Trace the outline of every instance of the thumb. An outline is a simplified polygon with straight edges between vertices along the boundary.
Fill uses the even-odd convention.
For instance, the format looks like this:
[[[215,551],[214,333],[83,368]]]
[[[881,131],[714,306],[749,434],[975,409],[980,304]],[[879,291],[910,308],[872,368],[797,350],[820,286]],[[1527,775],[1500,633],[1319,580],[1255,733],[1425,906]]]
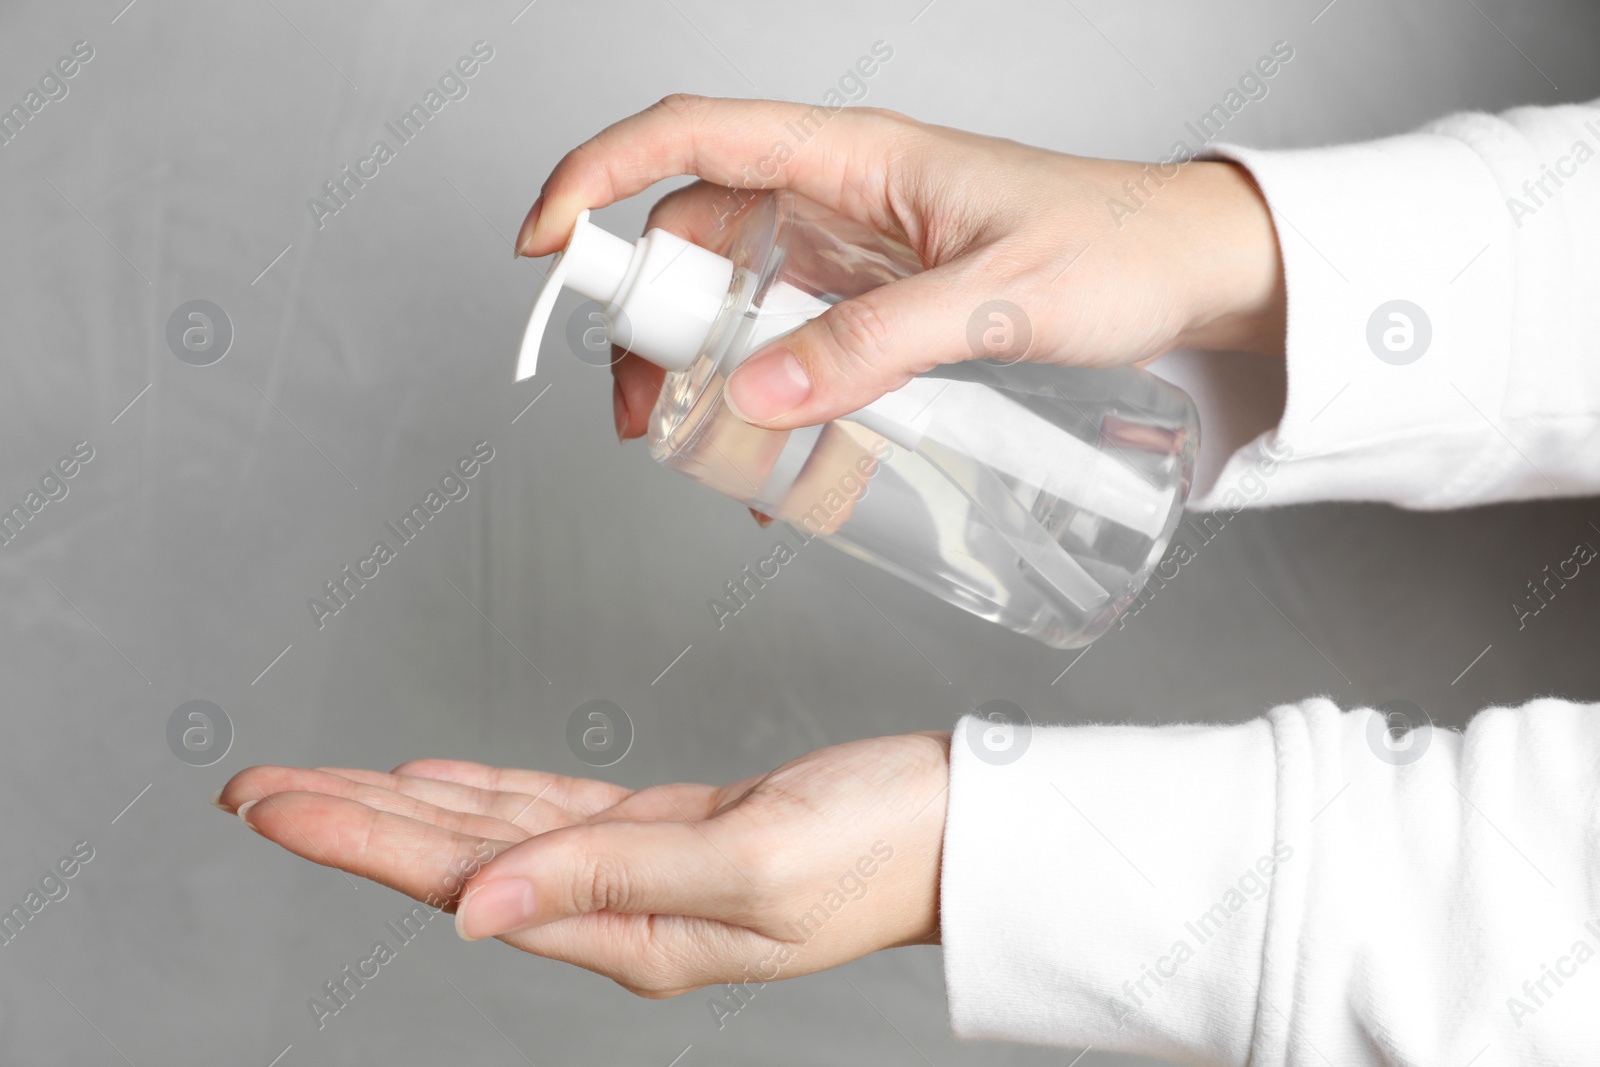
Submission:
[[[728,381],[724,396],[733,412],[747,422],[773,429],[788,429],[821,423],[855,411],[932,367],[988,354],[967,344],[968,322],[982,299],[973,295],[953,265],[947,265],[901,279],[838,304],[739,365]]]
[[[728,836],[716,822],[644,821],[613,820],[567,827],[541,834],[507,849],[484,866],[466,886],[456,913],[457,932],[466,940],[479,940],[598,911],[643,914],[668,914],[716,919],[738,918],[748,909],[758,890],[738,865],[739,851],[730,840],[718,844],[713,838]]]

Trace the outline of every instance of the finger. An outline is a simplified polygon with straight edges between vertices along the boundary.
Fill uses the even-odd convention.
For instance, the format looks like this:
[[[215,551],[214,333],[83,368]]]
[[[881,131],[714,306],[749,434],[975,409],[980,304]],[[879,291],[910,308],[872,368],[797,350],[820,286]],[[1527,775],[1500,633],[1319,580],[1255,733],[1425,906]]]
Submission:
[[[645,230],[660,228],[720,254],[727,249],[733,234],[731,223],[744,207],[758,199],[760,194],[748,190],[736,189],[703,180],[699,180],[665,194],[652,206],[645,225]]]
[[[730,100],[677,95],[610,126],[566,155],[551,173],[518,236],[517,249],[526,256],[544,256],[562,247],[582,209],[602,207],[637,193],[666,178],[689,174],[729,188],[788,187],[861,221],[887,221],[892,215],[886,172],[897,147],[922,128],[907,118],[876,110],[849,108],[835,111],[819,106],[760,100]]]
[[[318,793],[286,792],[242,804],[239,815],[250,827],[291,852],[321,865],[336,868],[400,891],[431,906],[451,910],[465,883],[498,852],[512,846],[507,841],[465,835],[431,824],[374,809],[353,800]]]
[[[614,414],[619,442],[643,436],[647,431],[650,414],[662,389],[666,374],[664,369],[632,353],[625,353],[612,364]]]
[[[780,430],[822,423],[857,410],[936,365],[968,359],[978,354],[968,346],[967,329],[974,310],[987,298],[974,295],[967,267],[950,263],[919,273],[841,302],[740,365],[728,379],[725,395],[730,407],[745,421]]]
[[[881,459],[868,442],[881,441],[861,434],[858,428],[844,422],[823,427],[815,440],[810,457],[802,468],[780,504],[779,514],[788,521],[804,529],[811,536],[834,533],[848,522],[862,497],[856,493],[840,493],[841,473],[873,471]]]
[[[624,787],[606,782],[514,768],[498,768],[467,761],[440,759],[422,759],[407,762],[393,769],[395,774],[443,780],[480,788],[535,796],[560,807],[577,817],[587,817],[616,804],[633,792]]]
[[[264,771],[291,772],[282,777],[265,781],[257,788],[257,795],[298,789],[347,796],[373,806],[470,832],[470,828],[451,825],[427,814],[435,806],[451,814],[466,813],[484,816],[502,825],[507,834],[519,828],[531,835],[574,824],[580,819],[544,799],[519,793],[487,790],[446,781],[358,769],[320,768],[313,772],[284,768],[259,768]],[[701,784],[681,783],[658,786],[626,795],[619,803],[593,815],[592,819],[680,820],[709,818],[721,803],[724,790]],[[371,798],[361,790],[338,785],[343,778],[376,790]],[[406,806],[406,797],[428,802],[415,813]],[[310,775],[317,774],[337,776],[335,783],[326,783]]]
[[[506,820],[439,806],[383,787],[360,782],[326,771],[286,767],[258,766],[239,773],[224,788],[218,805],[236,810],[244,804],[276,794],[291,792],[314,793],[351,800],[377,810],[402,816],[470,836],[484,836],[518,841],[527,834]],[[568,818],[558,824],[553,818],[547,828],[570,823]]]
[[[545,799],[519,793],[489,790],[436,779],[408,776],[355,768],[318,768],[328,773],[423,801],[441,808],[489,817],[534,835],[578,821],[576,817]]]
[[[730,921],[740,925],[752,922],[751,903],[757,896],[756,883],[741,870],[731,842],[714,840],[728,835],[719,823],[605,821],[558,830],[527,840],[481,871],[468,886],[457,922],[458,933],[471,941],[598,911],[683,915]]]

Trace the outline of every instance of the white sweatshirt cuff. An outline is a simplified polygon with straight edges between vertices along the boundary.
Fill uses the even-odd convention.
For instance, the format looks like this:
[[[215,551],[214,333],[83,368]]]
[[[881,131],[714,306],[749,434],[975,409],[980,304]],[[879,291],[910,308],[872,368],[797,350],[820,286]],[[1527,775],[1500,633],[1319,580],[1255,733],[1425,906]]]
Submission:
[[[1330,149],[1266,152],[1223,146],[1212,154],[1248,167],[1272,209],[1284,265],[1288,297],[1287,398],[1278,427],[1231,455],[1210,492],[1195,501],[1198,508],[1212,507],[1253,468],[1270,467],[1266,495],[1274,504],[1326,499],[1383,500],[1424,508],[1453,506],[1481,494],[1485,481],[1500,482],[1510,450],[1498,447],[1486,419],[1498,413],[1511,341],[1513,248],[1502,195],[1478,152],[1456,138],[1423,133]],[[1410,196],[1395,188],[1398,176],[1426,185]]]
[[[1266,719],[1231,727],[1037,727],[986,736],[987,722],[969,717],[955,727],[941,888],[942,937],[952,1023],[957,1035],[1114,1049],[1205,1063],[1240,1063],[1250,1054],[1262,964],[1269,889],[1278,865],[1292,861],[1293,848],[1275,840],[1275,761],[1272,729]],[[1002,763],[1010,751],[1026,745],[1021,758]]]
[[[1341,499],[1383,501],[1426,510],[1501,500],[1587,493],[1600,486],[1600,471],[1586,458],[1600,442],[1600,362],[1592,357],[1600,324],[1589,297],[1600,280],[1600,255],[1583,236],[1600,229],[1600,172],[1581,172],[1531,213],[1518,207],[1527,180],[1574,151],[1574,141],[1600,142],[1600,112],[1592,107],[1451,116],[1421,132],[1355,145],[1289,152],[1215,146],[1207,156],[1235,161],[1250,170],[1273,212],[1287,283],[1286,396],[1282,401],[1268,388],[1254,397],[1238,388],[1236,366],[1183,352],[1157,369],[1191,390],[1201,410],[1202,456],[1190,507],[1202,510]],[[1268,380],[1283,371],[1258,360],[1248,375]]]

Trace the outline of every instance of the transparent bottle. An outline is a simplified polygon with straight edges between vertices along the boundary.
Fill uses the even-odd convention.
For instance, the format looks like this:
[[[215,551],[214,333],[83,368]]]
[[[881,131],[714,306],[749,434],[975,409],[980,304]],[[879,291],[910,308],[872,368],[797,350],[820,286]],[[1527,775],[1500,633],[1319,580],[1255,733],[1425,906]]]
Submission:
[[[758,428],[736,417],[723,400],[725,379],[743,359],[837,303],[924,268],[904,245],[787,190],[762,195],[739,212],[708,250],[656,229],[632,243],[592,225],[584,212],[534,306],[518,365],[518,380],[533,374],[541,337],[557,292],[565,285],[604,305],[609,339],[669,370],[648,424],[651,457],[750,507],[792,524],[804,541],[816,538],[893,573],[950,603],[1058,648],[1083,647],[1102,634],[1133,601],[1166,549],[1190,486],[1199,430],[1195,407],[1183,391],[1137,368],[1089,369],[981,359],[936,368],[860,411],[821,426],[786,431]],[[990,326],[980,309],[976,333]]]

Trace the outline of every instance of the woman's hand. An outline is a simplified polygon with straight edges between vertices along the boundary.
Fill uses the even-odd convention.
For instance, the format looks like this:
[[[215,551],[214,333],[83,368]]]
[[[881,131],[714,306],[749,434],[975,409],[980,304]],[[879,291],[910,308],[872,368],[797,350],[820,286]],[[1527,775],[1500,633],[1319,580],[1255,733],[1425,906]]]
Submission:
[[[729,188],[787,187],[907,243],[930,269],[842,303],[744,363],[729,381],[727,397],[746,420],[777,429],[818,423],[852,412],[931,367],[988,354],[969,345],[969,322],[986,302],[1003,298],[1024,310],[1032,336],[1026,360],[1109,366],[1151,358],[1172,347],[1226,348],[1282,354],[1286,294],[1272,216],[1247,173],[1231,163],[1144,164],[1087,159],[927,124],[878,109],[829,110],[800,104],[673,96],[608,128],[566,155],[551,174],[518,235],[520,254],[545,256],[563,247],[581,209],[605,206],[677,175],[702,178],[656,204],[649,223],[707,245],[742,201]],[[641,436],[663,372],[631,355],[615,364],[615,405],[619,436]]]
[[[457,931],[470,940],[495,936],[516,948],[597,971],[641,996],[671,996],[710,984],[762,982],[824,970],[883,948],[938,940],[938,882],[948,774],[949,734],[926,733],[859,741],[812,752],[766,775],[723,787],[677,784],[634,791],[599,781],[445,760],[415,760],[388,774],[364,770],[252,767],[232,778],[215,801],[258,832],[302,857],[379,882],[455,914]]]

